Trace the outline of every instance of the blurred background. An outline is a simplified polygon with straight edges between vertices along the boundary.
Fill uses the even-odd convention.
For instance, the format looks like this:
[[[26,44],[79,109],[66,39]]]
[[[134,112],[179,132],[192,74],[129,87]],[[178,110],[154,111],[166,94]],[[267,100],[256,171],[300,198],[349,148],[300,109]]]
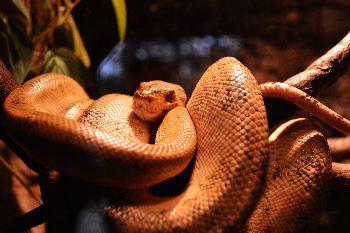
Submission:
[[[13,72],[20,83],[43,72],[56,71],[66,73],[81,82],[91,95],[96,98],[106,93],[117,92],[132,94],[139,81],[159,79],[182,84],[189,96],[202,72],[212,63],[223,56],[234,56],[250,69],[260,83],[268,81],[282,81],[306,68],[309,64],[337,43],[350,29],[350,0],[344,0],[249,0],[245,1],[213,0],[176,1],[174,0],[126,1],[126,22],[125,33],[120,28],[121,19],[116,18],[116,7],[111,0],[94,0],[72,1],[73,5],[69,5],[69,1],[25,1],[1,1],[0,10],[2,19],[0,37],[0,57]],[[0,163],[0,225],[12,220],[17,216],[39,205],[39,203],[7,168]],[[335,187],[330,198],[328,207],[316,232],[348,232],[349,202],[346,191]],[[350,74],[349,69],[341,79],[326,91],[321,91],[320,99],[340,114],[350,117]],[[40,196],[37,176],[3,145],[0,154],[37,196]],[[22,2],[30,16],[25,15],[26,10],[19,10]],[[45,227],[41,226],[32,231],[43,232]],[[58,26],[48,31],[54,20]],[[43,7],[40,2],[50,2]],[[21,23],[25,25],[24,29],[20,27]],[[124,36],[124,43],[119,42]],[[59,25],[61,19],[66,21]],[[74,20],[69,22],[71,15]]]

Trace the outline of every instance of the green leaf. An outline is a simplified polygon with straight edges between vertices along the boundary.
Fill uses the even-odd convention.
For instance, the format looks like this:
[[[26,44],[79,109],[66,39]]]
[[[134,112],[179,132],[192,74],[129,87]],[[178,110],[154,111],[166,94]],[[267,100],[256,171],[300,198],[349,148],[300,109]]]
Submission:
[[[81,36],[73,18],[72,15],[70,15],[67,20],[67,22],[70,27],[72,31],[73,44],[74,48],[74,53],[82,62],[87,68],[90,67],[91,63],[88,53],[82,40]]]
[[[30,13],[26,7],[23,1],[24,0],[12,0],[12,1],[17,8],[25,17],[27,21],[28,27],[28,32],[31,32],[31,26],[32,28],[31,22],[31,18]]]
[[[32,60],[32,51],[29,39],[22,24],[18,19],[12,18],[6,19],[5,17],[1,17],[1,27],[4,31],[8,53],[8,57],[12,72],[16,79],[19,84],[23,83],[30,69]]]
[[[124,42],[126,32],[127,20],[127,13],[125,0],[112,0],[112,2],[114,9],[116,17],[118,28],[119,38],[120,42]]]
[[[23,1],[21,0],[12,0],[12,1],[16,6],[21,13],[28,19],[30,19],[30,14],[26,7],[25,6]]]
[[[53,50],[49,50],[45,56],[45,60],[42,69],[41,73],[47,73],[51,72],[56,73],[61,73],[71,77],[78,82],[84,87],[91,86],[92,84],[92,80],[89,76],[87,70],[79,58],[77,58],[71,50],[64,48],[61,48]]]
[[[55,54],[54,54],[51,50],[47,52],[45,56],[45,61],[43,65],[43,68],[42,73],[59,73],[64,74],[68,76],[70,75],[70,73],[67,65],[63,59]]]

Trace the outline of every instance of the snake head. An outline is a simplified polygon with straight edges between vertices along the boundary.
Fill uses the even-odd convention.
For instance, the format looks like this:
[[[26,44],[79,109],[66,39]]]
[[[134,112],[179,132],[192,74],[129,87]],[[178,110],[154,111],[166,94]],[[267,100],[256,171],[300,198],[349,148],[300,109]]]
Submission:
[[[187,98],[184,90],[181,86],[174,84],[158,80],[154,80],[156,81],[143,82],[138,86],[134,94],[133,99],[133,110],[136,115],[140,118],[146,121],[150,121],[155,122],[165,115],[168,111],[178,106],[184,106]]]

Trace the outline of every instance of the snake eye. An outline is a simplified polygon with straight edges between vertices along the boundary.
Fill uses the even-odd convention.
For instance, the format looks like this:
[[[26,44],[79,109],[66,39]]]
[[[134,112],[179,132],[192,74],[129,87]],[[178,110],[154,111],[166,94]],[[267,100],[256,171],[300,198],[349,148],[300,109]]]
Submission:
[[[168,103],[172,103],[175,99],[175,92],[173,91],[169,91],[166,95],[166,100]]]
[[[144,85],[144,82],[142,82],[137,86],[136,91],[139,90],[144,87],[145,83]]]

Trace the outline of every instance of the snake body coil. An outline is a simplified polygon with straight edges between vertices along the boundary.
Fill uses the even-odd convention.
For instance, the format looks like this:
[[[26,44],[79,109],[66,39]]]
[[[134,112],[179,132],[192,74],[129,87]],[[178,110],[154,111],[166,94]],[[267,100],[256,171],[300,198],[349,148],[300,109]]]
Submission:
[[[223,58],[209,67],[198,83],[187,105],[187,110],[183,107],[176,107],[166,115],[158,130],[155,145],[147,144],[148,138],[141,132],[129,132],[123,141],[119,138],[124,135],[122,126],[126,121],[132,125],[145,124],[131,112],[132,101],[129,96],[115,94],[102,97],[95,101],[91,100],[79,85],[72,80],[61,75],[45,75],[28,82],[22,87],[14,91],[6,100],[4,107],[5,119],[7,130],[18,144],[36,161],[66,174],[99,184],[116,187],[120,189],[137,188],[145,191],[125,191],[124,202],[107,208],[107,213],[111,217],[118,232],[222,232],[241,228],[251,214],[264,187],[264,180],[268,164],[268,125],[261,91],[255,79],[248,69],[234,58]],[[195,151],[193,170],[187,186],[181,194],[175,197],[162,198],[151,195],[145,188],[176,175],[188,165]],[[327,162],[321,164],[320,176],[327,176],[327,169],[330,163],[326,149],[321,148],[316,155]],[[317,179],[311,179],[312,185],[326,182],[317,175]],[[272,230],[271,226],[264,228],[247,227],[250,231],[257,232],[261,229]],[[259,224],[254,216],[263,216],[258,212],[248,221],[255,225]],[[140,192],[142,198],[130,199]],[[313,190],[320,190],[316,185]]]

